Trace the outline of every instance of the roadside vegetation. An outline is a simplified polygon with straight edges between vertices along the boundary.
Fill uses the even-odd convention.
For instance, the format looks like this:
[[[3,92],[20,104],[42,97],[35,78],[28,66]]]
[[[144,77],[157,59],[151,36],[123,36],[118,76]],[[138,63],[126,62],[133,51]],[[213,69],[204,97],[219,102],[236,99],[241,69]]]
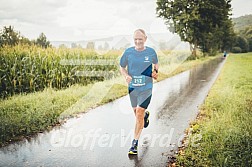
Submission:
[[[35,45],[30,46],[28,45],[18,45],[14,46],[6,46],[0,47],[0,81],[1,85],[0,90],[0,94],[1,98],[7,98],[15,94],[40,91],[46,88],[63,89],[75,84],[87,85],[96,81],[100,81],[104,80],[104,77],[94,74],[98,71],[107,71],[107,75],[105,76],[108,79],[118,75],[118,63],[116,58],[121,54],[121,51],[113,50],[115,51],[110,51],[103,55],[98,55],[94,50],[77,48],[73,49],[63,48],[47,48],[45,49]],[[86,77],[81,77],[80,75],[84,76]]]
[[[180,153],[177,159],[176,166],[228,166],[245,166],[243,167],[251,166],[252,162],[252,125],[251,127],[252,118],[252,53],[247,53],[245,54],[230,54],[226,61],[223,69],[214,85],[210,91],[208,96],[201,108],[200,113],[196,121],[192,123],[188,131],[191,135],[184,141],[185,143],[189,142],[186,148],[182,148],[179,152]],[[191,139],[197,139],[196,143]]]

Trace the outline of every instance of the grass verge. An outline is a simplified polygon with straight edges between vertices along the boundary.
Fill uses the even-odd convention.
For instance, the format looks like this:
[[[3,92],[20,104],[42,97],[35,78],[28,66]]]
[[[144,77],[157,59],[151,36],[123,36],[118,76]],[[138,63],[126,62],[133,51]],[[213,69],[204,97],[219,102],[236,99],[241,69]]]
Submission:
[[[187,146],[181,149],[177,158],[176,166],[228,166],[226,167],[235,166],[245,166],[243,167],[251,166],[252,162],[252,125],[251,127],[252,118],[252,53],[248,53],[246,54],[231,54],[228,58],[217,80],[211,89],[208,96],[205,101],[197,118],[191,125],[189,132],[190,132],[185,142]]]
[[[87,111],[92,108],[114,100],[127,94],[127,87],[123,77],[118,77],[113,79],[84,86],[80,86],[76,85],[64,90],[60,90],[56,91],[52,89],[47,89],[41,92],[37,92],[24,95],[15,95],[9,99],[0,101],[0,147],[12,141],[20,140],[20,138],[27,137],[33,134],[44,131],[62,122],[70,116]],[[187,70],[195,66],[206,62],[217,57],[206,57],[208,58],[203,58],[192,61],[186,61],[175,68],[175,64],[165,66],[161,66],[158,82],[166,78]],[[171,73],[169,67],[174,66]]]

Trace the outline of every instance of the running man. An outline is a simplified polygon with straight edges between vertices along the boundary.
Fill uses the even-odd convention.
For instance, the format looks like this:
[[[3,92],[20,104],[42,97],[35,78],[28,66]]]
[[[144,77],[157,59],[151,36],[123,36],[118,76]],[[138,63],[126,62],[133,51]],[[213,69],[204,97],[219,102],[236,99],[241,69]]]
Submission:
[[[135,46],[126,49],[123,54],[120,60],[120,69],[121,73],[125,78],[126,82],[128,83],[128,87],[129,95],[131,103],[136,119],[135,129],[134,134],[134,138],[132,142],[132,145],[129,150],[129,154],[137,154],[138,141],[140,137],[143,127],[147,127],[149,124],[149,112],[145,111],[150,103],[152,94],[153,80],[152,78],[157,79],[158,75],[158,59],[155,50],[145,45],[147,38],[145,31],[141,29],[137,29],[134,33],[134,40]],[[154,71],[153,68],[153,63],[154,65]]]

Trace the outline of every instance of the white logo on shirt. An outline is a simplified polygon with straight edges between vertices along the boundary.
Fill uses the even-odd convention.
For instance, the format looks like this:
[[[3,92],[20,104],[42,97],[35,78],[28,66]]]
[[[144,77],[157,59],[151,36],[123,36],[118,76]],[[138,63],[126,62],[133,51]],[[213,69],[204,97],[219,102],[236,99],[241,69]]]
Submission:
[[[145,61],[143,62],[151,62],[149,60],[149,56],[145,56]]]

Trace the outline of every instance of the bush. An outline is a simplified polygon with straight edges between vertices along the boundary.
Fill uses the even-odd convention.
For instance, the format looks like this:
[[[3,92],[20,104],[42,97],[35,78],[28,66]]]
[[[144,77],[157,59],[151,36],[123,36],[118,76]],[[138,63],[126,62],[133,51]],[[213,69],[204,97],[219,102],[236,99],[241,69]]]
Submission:
[[[236,39],[236,44],[233,46],[238,47],[242,48],[241,49],[241,52],[244,53],[248,52],[249,48],[249,44],[247,39],[243,37],[239,36],[237,36]]]
[[[231,51],[231,52],[236,53],[241,53],[242,51],[243,50],[239,47],[233,47]]]
[[[252,38],[250,38],[249,40],[248,38],[249,48],[249,52],[252,52]]]

